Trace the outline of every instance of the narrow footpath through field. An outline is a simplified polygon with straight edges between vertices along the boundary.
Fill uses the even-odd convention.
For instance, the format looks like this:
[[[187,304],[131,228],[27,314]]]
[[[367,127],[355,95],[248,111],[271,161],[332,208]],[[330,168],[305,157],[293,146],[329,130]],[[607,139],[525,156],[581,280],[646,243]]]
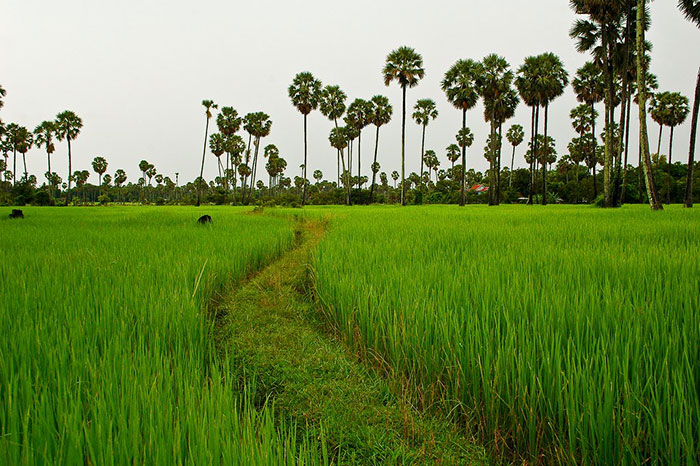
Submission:
[[[390,383],[351,354],[342,342],[333,335],[311,296],[309,265],[310,254],[328,226],[323,221],[306,221],[298,223],[296,244],[293,249],[252,277],[223,301],[218,309],[217,340],[220,350],[228,352],[240,377],[253,382],[255,403],[273,403],[278,415],[296,424],[299,429],[312,436],[320,436],[322,430],[335,464],[374,464],[389,465],[408,464],[453,465],[486,463],[483,451],[461,435],[457,427],[444,419],[418,411],[389,388]]]

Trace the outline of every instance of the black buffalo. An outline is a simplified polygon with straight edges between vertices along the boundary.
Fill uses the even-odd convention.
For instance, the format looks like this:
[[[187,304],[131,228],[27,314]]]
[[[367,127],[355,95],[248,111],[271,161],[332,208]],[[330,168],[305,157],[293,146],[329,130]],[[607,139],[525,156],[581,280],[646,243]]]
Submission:
[[[198,219],[198,223],[202,225],[212,224],[212,220],[211,216],[207,215],[203,215]]]
[[[20,218],[22,218],[23,220],[24,216],[23,211],[18,209],[13,209],[9,217],[13,219]]]

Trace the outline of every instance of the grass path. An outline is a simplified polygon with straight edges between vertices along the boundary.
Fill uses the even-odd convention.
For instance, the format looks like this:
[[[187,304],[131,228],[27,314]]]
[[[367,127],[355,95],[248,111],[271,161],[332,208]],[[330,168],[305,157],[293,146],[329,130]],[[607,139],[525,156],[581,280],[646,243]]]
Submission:
[[[321,313],[310,298],[308,265],[311,252],[322,236],[326,226],[320,221],[299,223],[295,248],[254,276],[222,302],[218,311],[217,341],[222,351],[227,351],[241,378],[254,381],[254,399],[257,404],[273,403],[278,414],[312,436],[321,436],[321,428],[335,464],[432,465],[485,464],[483,451],[462,437],[454,426],[447,421],[418,412],[389,389],[387,381],[368,368],[328,331]]]

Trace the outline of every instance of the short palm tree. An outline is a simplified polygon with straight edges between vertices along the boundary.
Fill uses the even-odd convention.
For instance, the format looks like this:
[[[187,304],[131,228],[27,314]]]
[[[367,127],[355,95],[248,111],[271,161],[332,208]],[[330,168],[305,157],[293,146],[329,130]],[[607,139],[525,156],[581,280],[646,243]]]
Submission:
[[[516,124],[511,126],[507,132],[506,137],[512,146],[512,155],[510,169],[510,173],[509,186],[512,186],[513,170],[514,164],[514,160],[516,149],[524,140],[524,128],[520,125]]]
[[[330,145],[334,148],[341,154],[342,168],[341,179],[346,188],[346,204],[349,204],[350,200],[350,187],[347,174],[349,170],[346,170],[344,157],[342,155],[344,150],[348,144],[347,132],[345,127],[335,127],[330,132],[329,139]]]
[[[197,196],[197,201],[196,205],[199,206],[201,202],[201,181],[203,178],[203,174],[205,159],[207,145],[209,120],[211,119],[212,115],[212,109],[217,109],[218,105],[211,100],[203,100],[201,105],[205,107],[206,124],[205,127],[205,135],[204,142],[202,159],[199,178],[200,183],[198,183]]]
[[[688,163],[688,170],[686,180],[686,184],[684,206],[688,208],[693,207],[693,171],[696,140],[697,136],[698,116],[700,109],[700,69],[699,67],[696,83],[691,124],[691,130]],[[692,21],[696,26],[700,27],[700,3],[696,0],[678,0],[678,6],[688,20]]]
[[[363,99],[357,98],[347,107],[346,125],[351,126],[357,131],[358,143],[357,165],[358,169],[357,176],[361,178],[361,134],[363,128],[372,123],[374,107],[372,103]],[[353,170],[351,166],[349,170]]]
[[[673,183],[673,179],[671,175],[672,171],[672,162],[674,131],[675,127],[684,123],[689,113],[689,99],[678,92],[674,92],[669,95],[668,109],[667,114],[666,125],[670,127],[670,129],[668,163],[669,176],[668,178],[670,183]],[[670,204],[671,200],[671,190],[669,187],[667,195],[667,203]]]
[[[401,151],[402,157],[401,180],[401,204],[406,205],[405,184],[405,130],[406,108],[406,94],[407,88],[411,88],[417,86],[420,80],[424,77],[425,73],[422,56],[416,52],[413,48],[402,46],[388,54],[383,71],[384,82],[387,87],[394,81],[397,81],[402,90],[402,146]]]
[[[33,133],[23,126],[19,126],[14,133],[14,149],[18,152],[22,154],[23,164],[24,169],[23,176],[23,180],[27,180],[29,176],[26,163],[26,153],[33,147]],[[16,173],[16,166],[14,169]]]
[[[375,95],[371,100],[372,108],[371,121],[376,127],[374,158],[372,166],[372,183],[371,187],[370,200],[373,201],[375,188],[377,168],[378,164],[377,160],[378,152],[378,145],[380,128],[384,125],[388,124],[391,120],[393,112],[393,108],[389,102],[387,97],[380,95]]]
[[[467,111],[473,108],[479,100],[479,87],[477,82],[482,72],[482,68],[481,64],[473,60],[469,59],[464,60],[460,59],[446,72],[441,85],[443,92],[445,92],[447,99],[453,106],[462,111],[462,124],[461,126],[463,131],[467,129]],[[466,205],[466,150],[468,146],[459,144],[462,149],[462,172],[460,206]]]
[[[247,122],[246,123],[247,129],[254,139],[255,150],[251,169],[247,170],[248,175],[252,176],[250,187],[246,201],[249,204],[255,185],[257,169],[257,163],[259,150],[261,139],[269,135],[271,130],[272,122],[267,114],[263,112],[255,112],[250,114],[246,115]]]
[[[302,194],[302,205],[305,205],[306,201],[307,185],[306,181],[307,177],[307,117],[311,111],[318,108],[321,98],[321,89],[322,85],[320,81],[314,78],[310,72],[301,72],[296,75],[288,89],[289,96],[293,104],[303,116],[304,130],[304,162],[303,177],[305,181]]]
[[[413,119],[422,128],[421,151],[421,165],[420,174],[422,179],[424,169],[425,139],[426,129],[430,121],[437,119],[438,113],[435,102],[431,99],[419,99],[414,106],[414,111],[412,115]]]
[[[55,150],[53,139],[56,133],[56,127],[54,121],[43,121],[34,129],[34,143],[39,148],[44,147],[47,154],[47,170],[46,175],[48,180],[51,174],[51,155]]]
[[[219,133],[215,133],[209,136],[209,147],[211,151],[217,159],[217,166],[220,179],[221,178],[223,166],[220,157],[224,154],[226,147],[226,138],[223,134]]]
[[[93,159],[92,164],[93,171],[95,171],[98,175],[98,185],[101,186],[102,184],[102,177],[107,170],[108,166],[107,160],[104,157],[98,156]]]
[[[72,163],[71,141],[75,140],[79,134],[83,124],[81,118],[72,111],[65,111],[58,114],[55,121],[56,129],[56,136],[59,141],[66,140],[68,148],[68,195],[70,200]]]
[[[451,163],[451,168],[454,169],[454,164],[459,158],[461,154],[460,147],[456,144],[453,143],[446,147],[446,156]]]
[[[456,140],[458,145],[461,149],[462,157],[463,162],[465,158],[464,154],[469,147],[471,147],[474,141],[474,136],[469,127],[462,127],[456,135]],[[461,175],[462,197],[466,196],[465,195],[467,178],[467,173],[463,164],[461,167]]]

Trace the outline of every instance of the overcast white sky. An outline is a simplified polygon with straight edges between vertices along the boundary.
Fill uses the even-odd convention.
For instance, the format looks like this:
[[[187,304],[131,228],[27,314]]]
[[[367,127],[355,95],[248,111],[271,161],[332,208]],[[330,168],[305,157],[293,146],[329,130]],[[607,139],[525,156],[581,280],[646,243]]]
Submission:
[[[119,167],[126,170],[132,183],[139,177],[138,162],[144,158],[154,164],[159,172],[172,177],[179,171],[181,182],[193,179],[199,171],[205,120],[201,100],[207,99],[236,108],[239,112],[264,111],[273,119],[272,133],[262,144],[275,143],[289,163],[287,176],[299,175],[303,156],[302,119],[287,97],[287,87],[297,72],[308,70],[325,84],[339,84],[351,100],[358,97],[367,99],[378,93],[387,95],[394,106],[394,120],[381,132],[379,158],[383,171],[389,172],[400,167],[400,88],[383,86],[381,71],[388,51],[407,44],[423,55],[426,78],[407,94],[410,106],[419,98],[435,99],[441,115],[429,126],[426,147],[437,151],[443,168],[448,165],[443,149],[452,142],[460,123],[460,113],[448,104],[439,86],[444,73],[458,58],[479,59],[494,52],[506,57],[515,71],[526,56],[551,51],[561,56],[571,75],[589,56],[577,53],[567,33],[575,18],[567,0],[371,1],[246,1],[125,0],[108,2],[96,0],[4,0],[0,20],[0,82],[8,92],[0,116],[6,122],[16,122],[30,128],[68,108],[83,117],[84,127],[74,146],[73,170],[87,168],[96,154],[108,158],[110,174]],[[654,44],[652,71],[658,75],[661,88],[691,96],[700,59],[700,31],[678,13],[675,0],[657,0],[651,4],[653,25],[648,37]],[[326,178],[335,179],[336,156],[326,140],[332,124],[316,111],[309,116],[309,172],[321,168]],[[567,114],[576,103],[571,88],[550,107],[550,124],[561,156],[573,134]],[[480,105],[467,117],[476,137],[467,165],[483,171],[487,164],[482,155],[488,129]],[[407,171],[419,171],[420,129],[409,119],[407,126]],[[683,160],[688,156],[689,124],[676,130],[674,159]],[[29,168],[42,182],[47,157],[34,148],[28,155]],[[363,174],[368,174],[373,148],[373,127],[369,127],[363,140]],[[65,178],[67,170],[66,143],[58,143],[52,166]],[[513,122],[529,127],[529,111],[522,103]],[[208,153],[205,172],[210,180],[216,173],[215,157]],[[631,161],[636,164],[637,141],[633,136]],[[516,164],[523,164],[524,144],[516,155]],[[654,142],[659,130],[653,125],[649,136]]]

